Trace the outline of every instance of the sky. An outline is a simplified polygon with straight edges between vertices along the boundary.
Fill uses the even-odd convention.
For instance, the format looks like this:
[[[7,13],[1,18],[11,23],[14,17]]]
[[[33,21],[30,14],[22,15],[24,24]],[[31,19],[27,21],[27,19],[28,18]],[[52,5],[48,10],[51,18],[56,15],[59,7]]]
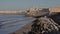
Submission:
[[[0,0],[0,10],[24,10],[25,9],[34,7],[39,8],[43,8],[56,7],[60,7],[60,0]]]

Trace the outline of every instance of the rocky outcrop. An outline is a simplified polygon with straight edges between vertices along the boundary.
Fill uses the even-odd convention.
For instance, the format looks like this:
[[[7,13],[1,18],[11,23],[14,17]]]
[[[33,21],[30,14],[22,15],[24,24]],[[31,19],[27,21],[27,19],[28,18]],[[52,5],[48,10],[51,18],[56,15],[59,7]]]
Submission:
[[[39,18],[33,22],[32,26],[31,31],[30,31],[26,34],[60,34],[60,33],[59,29],[60,31],[60,26],[51,19],[46,17],[43,17]]]
[[[40,9],[34,8],[36,9],[31,9],[27,10],[26,14],[24,15],[35,17],[42,16],[46,15],[45,16],[49,15],[49,11],[50,12],[48,8],[46,9]]]
[[[60,25],[59,25],[52,20],[52,19],[45,16],[43,17],[38,18],[31,23],[29,23],[29,24],[25,26],[21,29],[11,34],[60,34]]]

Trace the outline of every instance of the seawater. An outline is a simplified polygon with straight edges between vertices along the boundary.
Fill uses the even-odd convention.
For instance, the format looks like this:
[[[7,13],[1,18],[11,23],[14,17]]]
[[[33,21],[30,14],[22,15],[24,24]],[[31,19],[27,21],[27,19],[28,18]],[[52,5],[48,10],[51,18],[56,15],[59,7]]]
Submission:
[[[24,15],[12,14],[0,14],[0,34],[8,34],[12,32],[14,32],[22,27],[27,24],[33,21],[35,18],[29,17],[28,17]]]

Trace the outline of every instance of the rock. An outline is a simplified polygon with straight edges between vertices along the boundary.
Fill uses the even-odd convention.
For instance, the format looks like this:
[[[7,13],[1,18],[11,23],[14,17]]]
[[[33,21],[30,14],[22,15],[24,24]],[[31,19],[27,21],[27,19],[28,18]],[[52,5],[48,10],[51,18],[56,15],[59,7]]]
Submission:
[[[60,25],[59,25],[56,23],[50,18],[44,17],[40,17],[42,18],[39,18],[33,22],[32,26],[31,31],[30,31],[26,34],[60,34],[59,28],[60,30]]]
[[[36,9],[31,9],[27,10],[27,11],[25,15],[34,17],[45,16],[49,15],[49,11],[50,12],[48,8],[46,9],[47,8],[41,9],[34,8]]]
[[[60,25],[60,13],[57,13],[57,14],[49,16],[51,18],[58,24]]]

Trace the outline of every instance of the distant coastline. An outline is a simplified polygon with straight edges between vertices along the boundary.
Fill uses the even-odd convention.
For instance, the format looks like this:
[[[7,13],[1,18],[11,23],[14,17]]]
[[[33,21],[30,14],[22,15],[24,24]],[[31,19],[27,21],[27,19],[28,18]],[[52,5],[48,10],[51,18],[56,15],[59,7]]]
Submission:
[[[26,10],[25,11],[21,10],[23,11],[0,11],[0,14],[24,14]],[[51,11],[49,12],[60,12],[60,7],[52,7],[48,9]],[[34,9],[34,8],[33,7],[33,9]],[[38,9],[39,9],[39,8],[38,7]]]
[[[0,14],[23,14],[23,11],[0,11]]]

